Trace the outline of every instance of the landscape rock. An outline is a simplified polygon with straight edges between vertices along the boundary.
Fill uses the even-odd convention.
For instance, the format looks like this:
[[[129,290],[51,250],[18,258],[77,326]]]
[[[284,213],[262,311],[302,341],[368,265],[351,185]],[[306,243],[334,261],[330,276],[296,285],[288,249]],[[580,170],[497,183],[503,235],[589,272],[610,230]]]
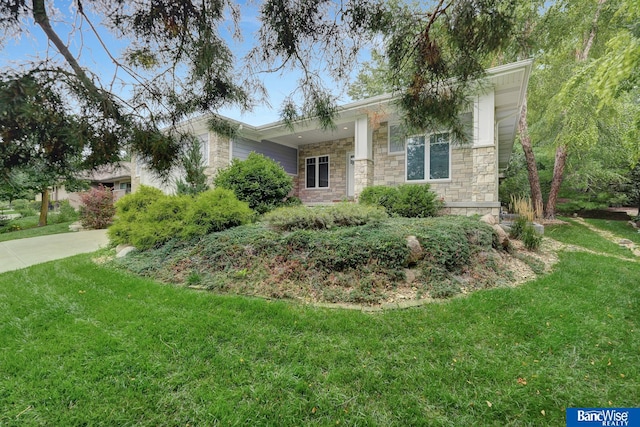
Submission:
[[[119,245],[116,249],[116,258],[120,258],[124,257],[131,252],[136,250],[137,249],[133,246],[127,245]],[[121,248],[120,247],[122,246],[125,246]],[[119,248],[121,249],[119,251],[118,248]]]
[[[500,225],[496,224],[494,226],[493,224],[493,229],[498,238],[498,242],[504,249],[508,249],[510,241],[507,233]]]
[[[420,244],[418,240],[415,236],[407,236],[407,247],[409,248],[410,252],[407,262],[407,265],[415,264],[420,260],[424,258],[424,251]]]
[[[535,222],[531,224],[533,225],[535,231],[540,235],[544,235],[544,227],[542,224],[536,223]]]
[[[83,230],[84,228],[80,222],[78,221],[75,222],[69,225],[69,230],[73,232],[75,232]]]
[[[489,214],[486,214],[480,218],[480,222],[481,221],[493,226],[497,224],[497,220],[496,219],[493,215]]]

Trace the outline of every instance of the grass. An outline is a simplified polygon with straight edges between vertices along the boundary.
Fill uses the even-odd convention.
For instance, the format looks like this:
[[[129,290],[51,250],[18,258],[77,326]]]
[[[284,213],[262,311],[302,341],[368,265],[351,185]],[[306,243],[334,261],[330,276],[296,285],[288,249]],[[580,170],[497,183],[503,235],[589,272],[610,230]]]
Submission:
[[[565,425],[565,407],[640,406],[640,263],[575,252],[562,253],[556,272],[517,288],[499,288],[415,309],[372,314],[343,310],[330,310],[282,302],[212,294],[158,283],[93,264],[88,254],[0,275],[0,425],[143,425],[347,425],[520,426]]]
[[[591,231],[585,226],[575,221],[565,218],[560,218],[564,221],[568,222],[568,225],[551,225],[545,227],[545,236],[550,237],[563,243],[571,244],[581,246],[594,251],[617,256],[631,258],[632,256],[629,250],[618,245]],[[586,221],[598,227],[615,233],[621,237],[632,239],[636,238],[634,235],[634,229],[624,223],[627,228],[622,227],[614,221],[596,220],[588,220]]]
[[[47,235],[64,233],[69,232],[69,226],[74,222],[72,221],[48,225],[43,227],[37,227],[38,217],[27,217],[14,220],[10,223],[17,225],[22,229],[4,233],[0,233],[0,242],[19,239],[42,236]]]
[[[620,221],[597,219],[585,219],[586,222],[599,228],[610,232],[620,237],[629,239],[630,240],[637,244],[640,244],[640,234],[637,229],[635,229],[627,223],[629,221]]]

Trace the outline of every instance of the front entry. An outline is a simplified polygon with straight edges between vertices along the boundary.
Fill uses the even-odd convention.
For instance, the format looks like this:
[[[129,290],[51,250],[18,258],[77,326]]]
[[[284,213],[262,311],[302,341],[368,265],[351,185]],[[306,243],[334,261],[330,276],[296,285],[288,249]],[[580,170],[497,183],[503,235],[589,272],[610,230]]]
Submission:
[[[355,169],[355,157],[354,153],[347,153],[347,197],[354,198],[354,191]]]

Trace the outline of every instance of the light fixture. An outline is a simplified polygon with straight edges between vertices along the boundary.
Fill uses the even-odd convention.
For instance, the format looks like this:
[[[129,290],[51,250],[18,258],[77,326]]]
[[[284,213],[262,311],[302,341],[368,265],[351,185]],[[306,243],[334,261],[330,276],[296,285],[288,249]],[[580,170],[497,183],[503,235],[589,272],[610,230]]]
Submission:
[[[297,138],[300,139],[303,137],[300,135],[298,135]]]

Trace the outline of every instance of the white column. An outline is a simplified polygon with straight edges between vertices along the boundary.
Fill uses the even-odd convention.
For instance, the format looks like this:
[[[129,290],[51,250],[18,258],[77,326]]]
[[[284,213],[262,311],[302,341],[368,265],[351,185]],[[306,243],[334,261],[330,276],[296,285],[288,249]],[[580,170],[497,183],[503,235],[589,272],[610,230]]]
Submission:
[[[495,146],[495,96],[493,88],[479,95],[474,103],[474,146],[476,147]]]
[[[373,160],[373,153],[372,146],[373,132],[369,125],[368,117],[365,115],[357,118],[355,122],[355,160]]]

